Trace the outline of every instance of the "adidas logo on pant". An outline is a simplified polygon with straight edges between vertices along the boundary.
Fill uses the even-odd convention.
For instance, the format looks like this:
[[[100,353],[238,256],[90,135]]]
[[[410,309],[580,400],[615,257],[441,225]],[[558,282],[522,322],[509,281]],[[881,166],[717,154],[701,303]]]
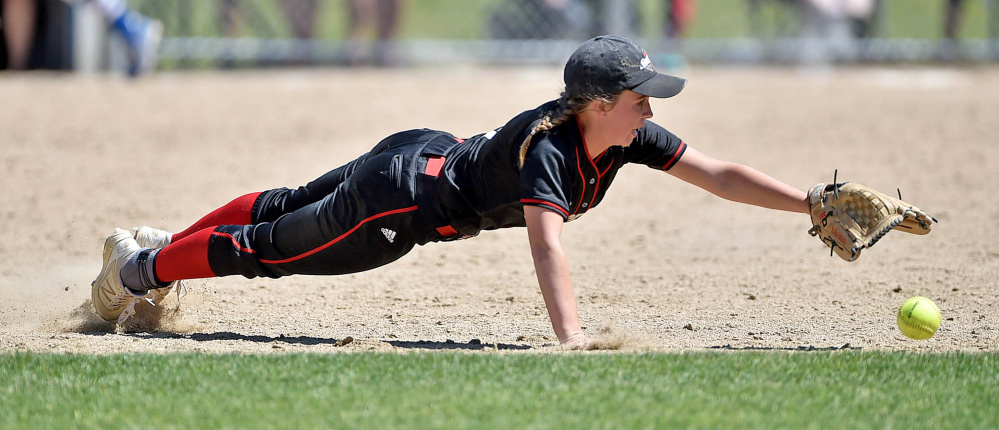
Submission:
[[[393,243],[396,235],[396,232],[392,230],[385,228],[381,228],[381,231],[386,238],[390,243]]]

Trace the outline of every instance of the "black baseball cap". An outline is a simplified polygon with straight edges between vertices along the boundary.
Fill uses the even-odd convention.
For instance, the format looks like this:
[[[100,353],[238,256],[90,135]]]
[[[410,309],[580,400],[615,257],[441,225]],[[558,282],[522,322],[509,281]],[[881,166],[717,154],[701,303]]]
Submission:
[[[665,98],[677,95],[685,86],[685,79],[657,72],[646,52],[633,41],[616,36],[607,35],[596,37],[585,42],[576,49],[567,62],[564,71],[566,90],[569,94],[613,95],[628,89],[648,97]]]

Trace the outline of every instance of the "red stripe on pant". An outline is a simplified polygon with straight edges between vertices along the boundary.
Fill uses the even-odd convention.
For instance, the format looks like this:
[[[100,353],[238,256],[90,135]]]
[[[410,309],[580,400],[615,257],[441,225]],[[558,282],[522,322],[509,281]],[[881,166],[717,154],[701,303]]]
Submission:
[[[385,216],[408,212],[412,212],[418,210],[418,206],[413,206],[384,212],[369,217],[361,221],[352,228],[330,241],[312,250],[296,256],[280,260],[273,260],[259,259],[260,263],[267,264],[281,264],[296,261],[310,256],[330,247],[353,233],[365,224],[371,221]],[[251,250],[247,250],[240,247],[240,250],[244,252],[254,252]],[[235,246],[239,247],[239,244],[233,239]]]

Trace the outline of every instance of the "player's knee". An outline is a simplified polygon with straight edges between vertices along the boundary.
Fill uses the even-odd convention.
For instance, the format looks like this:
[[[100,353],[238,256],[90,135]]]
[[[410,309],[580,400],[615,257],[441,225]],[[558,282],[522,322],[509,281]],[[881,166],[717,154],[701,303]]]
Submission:
[[[216,227],[209,241],[208,254],[209,265],[213,273],[221,277],[225,276],[240,275],[248,278],[263,277],[276,278],[284,275],[275,272],[268,266],[260,262],[258,250],[254,249],[251,244],[254,225],[223,225]]]
[[[282,188],[278,188],[262,192],[258,197],[252,208],[251,222],[255,224],[274,221],[282,215],[289,213],[313,203],[310,192],[304,187],[299,187],[298,189]]]

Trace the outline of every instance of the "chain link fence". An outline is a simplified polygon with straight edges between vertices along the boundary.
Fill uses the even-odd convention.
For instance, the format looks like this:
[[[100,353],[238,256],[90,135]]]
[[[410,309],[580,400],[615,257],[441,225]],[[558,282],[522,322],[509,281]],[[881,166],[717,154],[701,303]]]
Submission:
[[[131,0],[134,9],[164,22],[166,30],[161,52],[161,68],[223,67],[255,67],[290,64],[391,65],[561,63],[581,41],[598,34],[619,34],[636,39],[667,67],[677,61],[741,63],[878,61],[883,62],[971,61],[982,62],[999,60],[999,0],[684,0],[170,0]],[[859,11],[847,5],[861,5]]]

